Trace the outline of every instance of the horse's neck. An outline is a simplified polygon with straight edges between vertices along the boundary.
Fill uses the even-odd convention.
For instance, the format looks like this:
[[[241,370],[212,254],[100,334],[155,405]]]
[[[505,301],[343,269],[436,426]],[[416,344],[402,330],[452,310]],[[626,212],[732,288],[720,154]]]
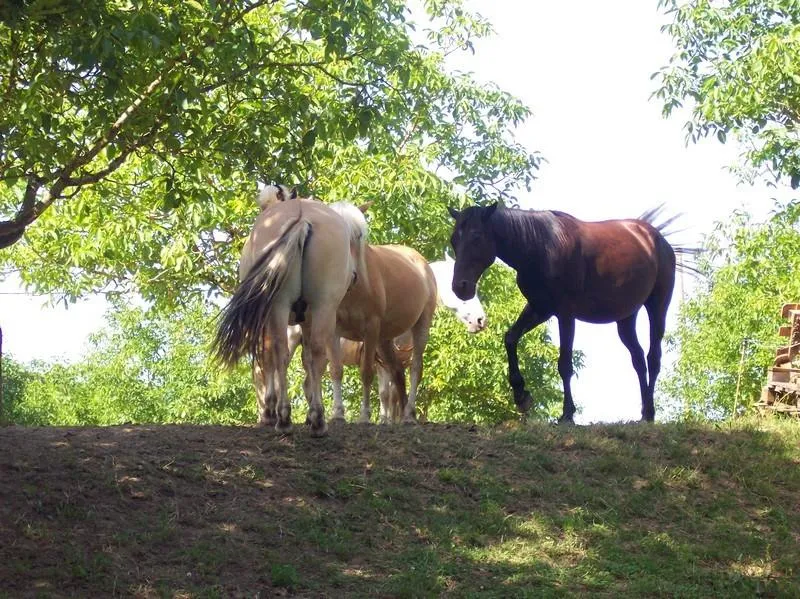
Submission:
[[[438,302],[451,309],[452,302],[449,296],[455,297],[451,289],[452,274],[453,272],[452,263],[444,261],[430,262],[431,271],[433,272],[437,287],[437,296]]]
[[[561,246],[557,232],[552,229],[553,224],[557,223],[557,217],[550,212],[530,211],[509,211],[497,211],[491,220],[497,249],[497,257],[517,271],[540,271],[544,275],[552,258],[552,253]],[[516,224],[512,221],[512,216],[515,212],[517,220]]]

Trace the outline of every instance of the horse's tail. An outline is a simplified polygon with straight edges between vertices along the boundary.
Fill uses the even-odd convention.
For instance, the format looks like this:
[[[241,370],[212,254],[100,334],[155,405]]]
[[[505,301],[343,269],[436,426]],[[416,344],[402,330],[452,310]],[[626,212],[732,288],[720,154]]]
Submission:
[[[228,305],[222,310],[213,345],[213,353],[224,366],[233,367],[243,355],[258,356],[261,352],[275,298],[283,288],[293,268],[300,267],[304,248],[311,231],[311,224],[299,214],[281,235],[268,246],[238,286]]]
[[[685,229],[674,230],[669,228],[676,220],[683,216],[683,213],[678,213],[671,216],[660,222],[656,222],[661,216],[665,207],[665,203],[663,203],[645,212],[637,218],[648,223],[656,229],[665,239]],[[682,259],[677,261],[676,266],[677,270],[689,274],[704,276],[703,274],[691,261],[695,260],[704,250],[701,248],[678,245],[668,242],[676,256],[684,257],[688,257],[690,261],[689,264]]]
[[[355,259],[358,278],[366,284],[368,280],[368,276],[365,257],[368,240],[368,226],[366,220],[362,211],[354,205],[347,202],[340,201],[330,204],[330,208],[339,214],[345,221],[348,229],[351,248]]]

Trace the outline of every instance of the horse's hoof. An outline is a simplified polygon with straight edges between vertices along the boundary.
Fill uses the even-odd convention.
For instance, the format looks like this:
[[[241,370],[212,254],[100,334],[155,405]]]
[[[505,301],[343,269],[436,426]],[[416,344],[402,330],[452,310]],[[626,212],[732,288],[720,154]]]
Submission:
[[[408,425],[414,425],[418,424],[418,423],[415,417],[411,416],[407,416],[403,418],[403,424]]]
[[[529,392],[523,391],[521,397],[515,397],[515,402],[518,409],[521,414],[527,415],[533,402],[532,397]]]
[[[344,414],[336,414],[332,416],[331,421],[340,423],[344,423],[345,422],[345,418]]]
[[[327,427],[324,422],[321,426],[317,427],[311,426],[310,433],[312,437],[318,438],[327,436],[328,432]]]
[[[557,425],[562,426],[573,426],[575,425],[574,421],[571,417],[567,418],[563,416],[558,419],[557,424]]]
[[[275,430],[280,433],[287,433],[291,432],[292,426],[291,420],[285,423],[277,422],[275,426]]]

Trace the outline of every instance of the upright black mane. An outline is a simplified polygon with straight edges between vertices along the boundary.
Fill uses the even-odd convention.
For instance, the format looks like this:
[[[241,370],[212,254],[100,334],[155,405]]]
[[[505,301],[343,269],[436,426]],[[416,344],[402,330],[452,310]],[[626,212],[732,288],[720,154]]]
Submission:
[[[490,223],[499,247],[503,249],[509,260],[513,261],[517,258],[528,262],[532,260],[537,262],[540,267],[545,269],[546,274],[550,274],[550,270],[556,263],[570,241],[561,219],[571,217],[565,213],[554,211],[538,211],[507,208],[502,208],[493,213]]]

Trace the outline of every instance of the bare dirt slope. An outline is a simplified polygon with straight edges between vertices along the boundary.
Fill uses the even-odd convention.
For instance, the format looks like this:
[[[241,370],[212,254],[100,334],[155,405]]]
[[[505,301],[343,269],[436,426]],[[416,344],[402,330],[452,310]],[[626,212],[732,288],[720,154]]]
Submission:
[[[411,427],[337,426],[326,439],[314,439],[301,427],[288,437],[251,427],[148,426],[96,428],[0,428],[0,596],[17,597],[227,597],[564,596],[585,593],[602,596],[800,596],[800,456],[797,425],[667,426],[622,425],[570,430],[543,425],[495,429],[433,424]]]

